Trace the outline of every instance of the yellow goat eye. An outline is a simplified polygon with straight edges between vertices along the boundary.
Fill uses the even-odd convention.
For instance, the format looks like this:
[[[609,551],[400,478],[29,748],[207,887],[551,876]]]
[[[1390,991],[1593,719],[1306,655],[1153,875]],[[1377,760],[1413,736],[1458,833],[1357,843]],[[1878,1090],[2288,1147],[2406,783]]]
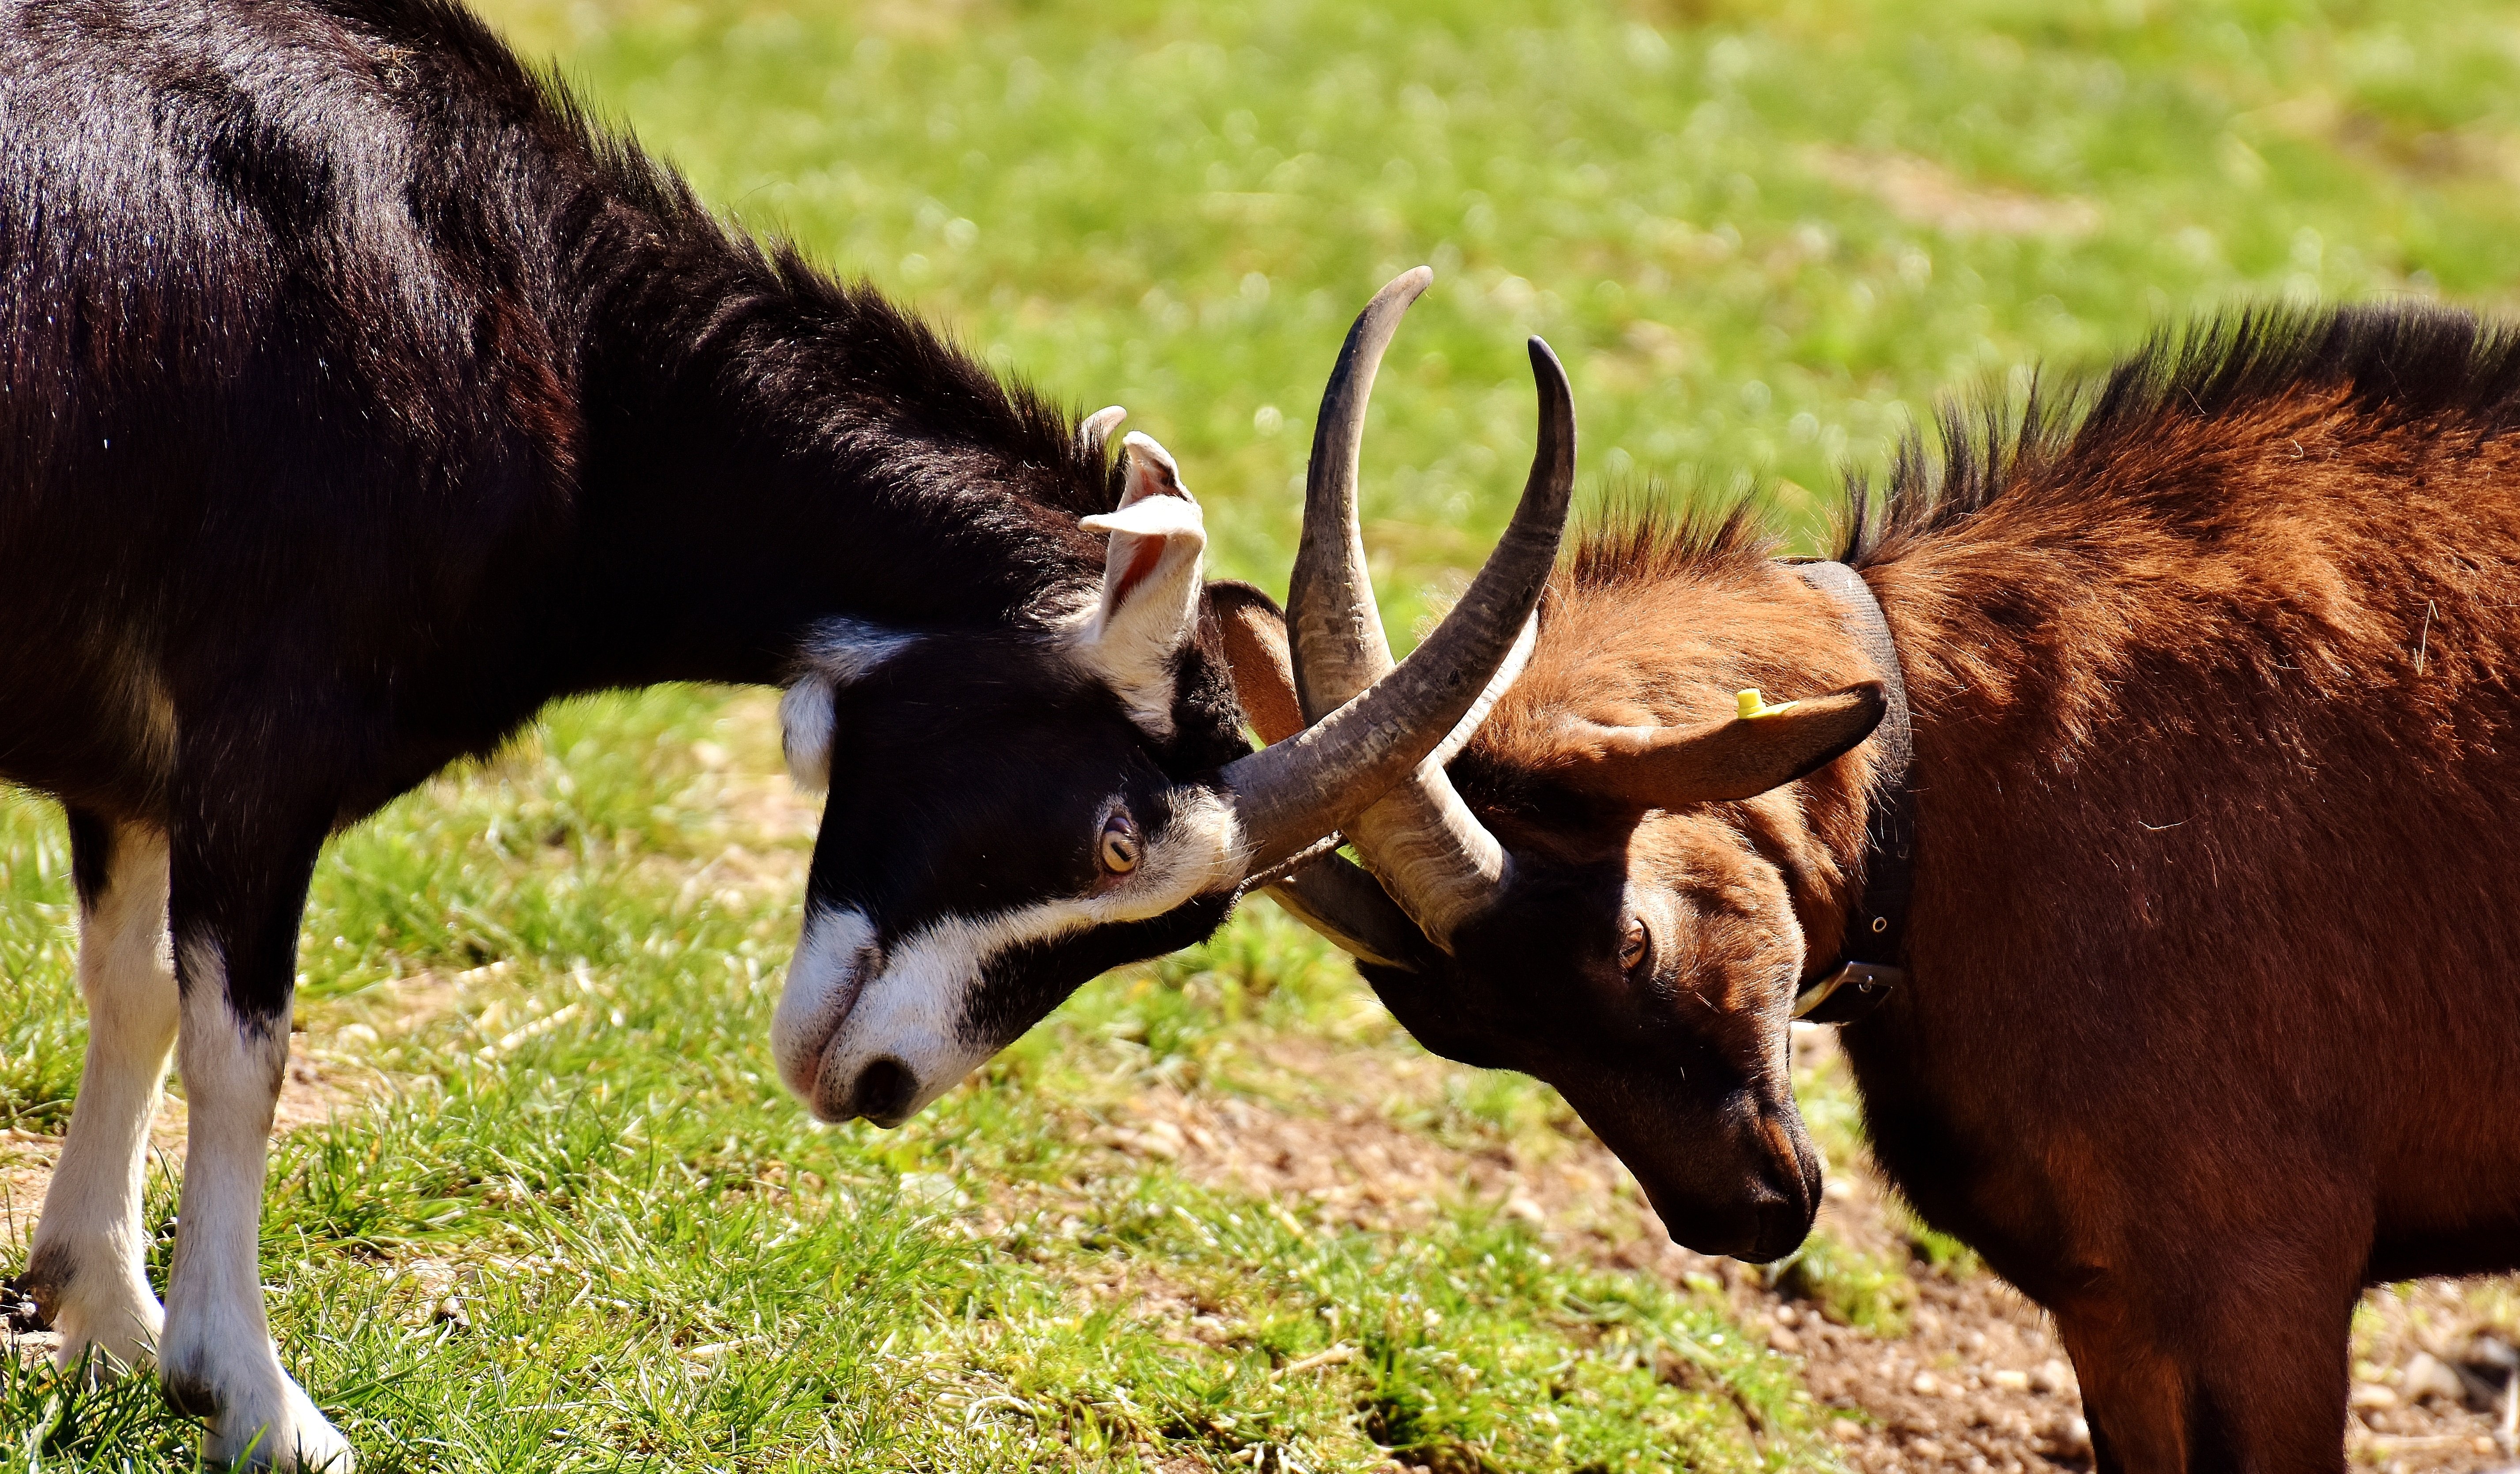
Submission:
[[[1103,870],[1112,873],[1127,873],[1137,867],[1141,859],[1141,842],[1131,821],[1124,814],[1114,814],[1105,821],[1100,837],[1099,860]]]

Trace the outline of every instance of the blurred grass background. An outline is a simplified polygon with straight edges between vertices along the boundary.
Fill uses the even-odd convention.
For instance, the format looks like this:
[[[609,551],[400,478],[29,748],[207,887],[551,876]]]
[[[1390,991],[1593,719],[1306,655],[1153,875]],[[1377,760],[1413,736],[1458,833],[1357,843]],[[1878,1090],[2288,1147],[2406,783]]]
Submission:
[[[1575,378],[1586,492],[1758,493],[1806,547],[1827,519],[1840,464],[1877,468],[1909,421],[1944,391],[2016,388],[2029,364],[2096,367],[2160,324],[2246,300],[2413,294],[2502,308],[2520,280],[2520,16],[2505,4],[1723,0],[1520,4],[562,3],[496,0],[485,13],[741,220],[913,301],[992,360],[1082,409],[1117,400],[1178,454],[1217,535],[1217,571],[1282,588],[1315,397],[1350,315],[1384,279],[1423,260],[1439,271],[1386,368],[1368,443],[1370,541],[1396,637],[1482,555],[1521,479],[1533,414],[1519,336],[1547,335]],[[666,691],[562,706],[499,763],[429,785],[333,847],[304,933],[301,1047],[344,1097],[280,1151],[263,1252],[284,1354],[380,1469],[1378,1468],[1389,1451],[1434,1469],[1828,1468],[1792,1362],[1747,1344],[1711,1289],[1548,1248],[1534,1224],[1465,1190],[1401,1227],[1237,1192],[1108,1136],[1156,1094],[1241,1100],[1289,1120],[1351,1106],[1451,1160],[1562,1161],[1584,1135],[1552,1094],[1523,1080],[1430,1066],[1324,949],[1262,906],[1191,955],[1100,981],[971,1083],[900,1132],[810,1130],[768,1067],[765,1017],[794,934],[810,816],[783,792],[767,702],[756,693]],[[0,1164],[39,1158],[67,1116],[81,1048],[65,844],[49,805],[0,795]],[[142,1383],[80,1394],[0,1360],[0,1441],[33,1470],[176,1467],[190,1435]],[[1815,1252],[1795,1272],[1845,1319],[1896,1322],[1876,1266]],[[1815,1081],[1810,1113],[1834,1158],[1858,1146],[1843,1090]],[[1308,1080],[1295,1058],[1367,1060],[1357,1075]],[[1599,1211],[1633,1227],[1635,1204],[1613,1184]],[[164,1172],[153,1174],[153,1222],[173,1213]]]
[[[1520,483],[1534,418],[1520,337],[1546,335],[1574,376],[1587,483],[1772,490],[1788,525],[1809,534],[1826,514],[1841,464],[1874,465],[1915,413],[1949,390],[2000,387],[2024,365],[2098,366],[2157,325],[2245,299],[2419,293],[2495,305],[2520,281],[2520,12],[2482,0],[1721,0],[1180,3],[595,4],[496,0],[486,12],[671,158],[733,216],[918,303],[990,357],[1083,408],[1118,401],[1179,455],[1218,527],[1224,572],[1276,584],[1298,517],[1294,494],[1323,379],[1351,314],[1390,275],[1427,261],[1439,275],[1396,344],[1368,443],[1370,541],[1401,635],[1432,587],[1484,552]]]

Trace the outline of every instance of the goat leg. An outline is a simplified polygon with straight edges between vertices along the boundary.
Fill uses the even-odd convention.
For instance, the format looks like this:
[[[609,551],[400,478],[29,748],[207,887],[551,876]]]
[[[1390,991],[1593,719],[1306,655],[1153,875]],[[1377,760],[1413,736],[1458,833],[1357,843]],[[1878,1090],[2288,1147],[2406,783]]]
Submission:
[[[57,1364],[100,1376],[112,1366],[137,1367],[155,1355],[163,1314],[145,1276],[145,1255],[151,1234],[141,1216],[147,1140],[177,1029],[177,996],[166,955],[167,850],[164,834],[142,825],[120,825],[73,808],[69,824],[80,911],[78,978],[90,1020],[86,1058],[68,1138],[46,1194],[23,1282],[45,1319],[62,1333]]]
[[[2200,1265],[2193,1274],[2148,1270],[2157,1286],[2181,1284],[2182,1292],[2145,1298],[2122,1284],[2054,1306],[2058,1332],[2075,1363],[2092,1436],[2094,1470],[2123,1474],[2211,1474],[2226,1469],[2272,1474],[2342,1474],[2346,1467],[2343,1446],[2349,1320],[2359,1293],[2359,1265],[2282,1264],[2287,1255],[2270,1243],[2253,1259],[2260,1273],[2242,1282]]]
[[[227,810],[178,819],[171,830],[171,920],[182,1004],[178,1058],[189,1103],[188,1151],[160,1358],[161,1386],[172,1407],[207,1421],[203,1452],[215,1467],[244,1457],[258,1465],[349,1474],[351,1448],[282,1367],[270,1336],[257,1267],[259,1222],[269,1136],[287,1061],[297,928],[309,876],[330,816],[293,825]]]

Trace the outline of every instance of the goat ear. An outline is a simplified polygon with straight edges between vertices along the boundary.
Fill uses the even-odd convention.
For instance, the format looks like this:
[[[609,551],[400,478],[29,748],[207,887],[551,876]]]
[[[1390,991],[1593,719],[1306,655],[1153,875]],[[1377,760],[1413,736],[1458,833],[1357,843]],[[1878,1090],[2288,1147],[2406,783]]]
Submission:
[[[1123,442],[1124,491],[1117,511],[1081,519],[1085,530],[1109,534],[1103,587],[1079,639],[1080,651],[1105,678],[1145,724],[1157,731],[1170,731],[1175,656],[1195,633],[1205,535],[1201,511],[1182,485],[1173,460],[1153,439],[1134,431]]]
[[[1303,730],[1304,724],[1294,686],[1289,644],[1282,611],[1267,594],[1250,584],[1221,579],[1207,584],[1204,597],[1220,627],[1233,684],[1243,713],[1264,743],[1280,742]]]
[[[1853,748],[1872,733],[1887,710],[1883,686],[1869,681],[1822,696],[1747,710],[1742,716],[1694,727],[1615,726],[1582,720],[1570,722],[1559,732],[1552,776],[1576,790],[1637,807],[1669,810],[1697,804],[1747,799],[1809,775]],[[1753,707],[1751,693],[1745,692],[1744,708]]]

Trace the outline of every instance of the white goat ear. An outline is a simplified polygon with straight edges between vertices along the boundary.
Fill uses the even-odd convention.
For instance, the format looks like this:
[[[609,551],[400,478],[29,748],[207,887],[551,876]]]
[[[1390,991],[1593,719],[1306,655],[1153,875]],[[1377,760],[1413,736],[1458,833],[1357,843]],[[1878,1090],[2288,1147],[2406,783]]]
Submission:
[[[1205,537],[1202,513],[1182,484],[1173,460],[1151,437],[1132,432],[1123,443],[1124,490],[1118,511],[1082,519],[1084,529],[1109,534],[1103,588],[1079,642],[1080,653],[1106,678],[1144,727],[1160,734],[1170,732],[1175,656],[1195,633]]]
[[[845,617],[825,620],[814,627],[802,643],[797,658],[799,673],[784,693],[780,705],[784,755],[794,783],[803,791],[820,792],[829,787],[834,732],[834,705],[840,689],[862,678],[912,643],[916,637]]]

